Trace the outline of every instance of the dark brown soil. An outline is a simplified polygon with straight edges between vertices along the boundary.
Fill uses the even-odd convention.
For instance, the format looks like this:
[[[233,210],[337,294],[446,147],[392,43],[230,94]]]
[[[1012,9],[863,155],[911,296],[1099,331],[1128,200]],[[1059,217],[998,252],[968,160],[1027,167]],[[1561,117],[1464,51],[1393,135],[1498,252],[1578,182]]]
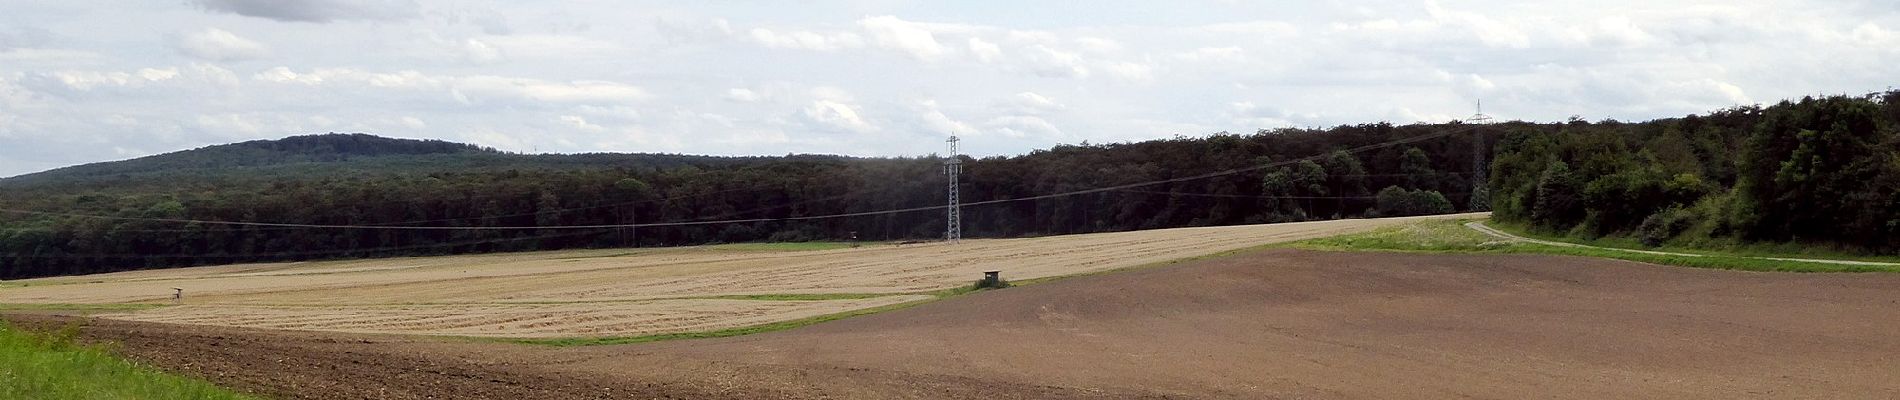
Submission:
[[[1562,257],[1331,253],[1277,250],[981,293],[896,311],[762,335],[617,346],[556,348],[401,337],[267,331],[106,321],[90,321],[89,338],[119,342],[126,356],[243,389],[284,398],[867,398],[1713,398],[1900,398],[1900,275],[1759,273],[1676,268],[1607,260]],[[61,317],[9,316],[28,324],[60,323]]]

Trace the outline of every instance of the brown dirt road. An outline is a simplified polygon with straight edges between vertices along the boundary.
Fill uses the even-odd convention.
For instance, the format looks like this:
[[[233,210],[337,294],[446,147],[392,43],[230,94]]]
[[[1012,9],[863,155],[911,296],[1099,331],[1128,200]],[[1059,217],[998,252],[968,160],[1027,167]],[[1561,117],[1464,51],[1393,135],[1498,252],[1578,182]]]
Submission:
[[[490,343],[454,343],[401,337],[183,326],[99,320],[87,332],[93,338],[118,341],[128,356],[238,387],[291,398],[1644,398],[1900,398],[1900,281],[1900,275],[1762,273],[1676,268],[1609,260],[1544,256],[1382,254],[1274,250],[1162,267],[1083,277],[965,296],[907,309],[779,332],[733,338],[558,349]]]

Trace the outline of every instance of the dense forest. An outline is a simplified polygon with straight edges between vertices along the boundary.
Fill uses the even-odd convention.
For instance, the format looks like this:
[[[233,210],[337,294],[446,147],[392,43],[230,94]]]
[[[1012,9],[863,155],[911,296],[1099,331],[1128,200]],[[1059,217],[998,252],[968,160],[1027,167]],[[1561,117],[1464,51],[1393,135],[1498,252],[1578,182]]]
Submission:
[[[1572,121],[1551,132],[1512,131],[1497,142],[1489,186],[1494,192],[1495,219],[1522,223],[1548,232],[1588,238],[1611,235],[1632,236],[1651,246],[1675,242],[1693,247],[1753,242],[1798,243],[1862,252],[1891,253],[1900,249],[1900,96],[1900,90],[1858,97],[1805,98],[1764,107],[1739,107],[1696,116],[1634,124]]]
[[[1497,218],[1566,234],[1641,236],[1655,243],[1701,238],[1820,242],[1876,251],[1900,248],[1896,121],[1900,121],[1900,92],[1876,96],[1815,99],[1638,123],[1602,122],[1395,125],[1375,124],[1186,137],[1130,143],[1062,145],[1021,155],[963,159],[964,232],[967,237],[1006,237],[1497,209]],[[864,158],[817,155],[718,157],[659,154],[525,155],[445,142],[385,138],[361,134],[326,134],[232,144],[0,179],[0,279],[235,262],[763,241],[928,239],[942,237],[945,178],[940,157]],[[205,224],[191,220],[320,225],[325,227]],[[536,229],[594,225],[642,225],[636,228]]]

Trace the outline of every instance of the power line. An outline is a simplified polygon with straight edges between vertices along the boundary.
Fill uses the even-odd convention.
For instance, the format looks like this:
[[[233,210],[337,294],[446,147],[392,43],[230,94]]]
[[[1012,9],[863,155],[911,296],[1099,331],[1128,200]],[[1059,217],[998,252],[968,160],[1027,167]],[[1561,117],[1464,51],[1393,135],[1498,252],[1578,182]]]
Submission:
[[[944,205],[811,216],[719,220],[624,224],[468,227],[364,225],[343,225],[199,220],[190,219],[122,217],[0,208],[0,212],[66,217],[216,225],[329,229],[402,230],[526,230],[531,229],[554,230],[657,227],[684,226],[780,221],[795,221],[891,214],[945,209],[952,206]],[[960,204],[964,206],[979,206],[1123,190],[1148,186],[1216,177],[1260,170],[1322,159],[1332,153],[1323,153],[1310,156],[1183,177],[1024,197],[989,200]],[[1443,137],[1475,129],[1476,125],[1340,150],[1349,154]]]

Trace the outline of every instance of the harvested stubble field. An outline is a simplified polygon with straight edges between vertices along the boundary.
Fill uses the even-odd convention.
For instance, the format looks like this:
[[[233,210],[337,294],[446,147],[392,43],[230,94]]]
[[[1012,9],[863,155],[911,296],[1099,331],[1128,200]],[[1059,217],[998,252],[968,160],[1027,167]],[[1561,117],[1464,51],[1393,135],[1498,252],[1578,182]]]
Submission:
[[[970,284],[984,270],[1004,270],[1007,278],[1017,280],[1090,273],[1199,256],[1272,243],[1357,232],[1416,219],[1398,218],[1159,230],[1035,238],[967,240],[960,244],[875,245],[827,250],[781,251],[715,246],[695,248],[595,250],[297,263],[252,264],[146,271],[8,282],[19,287],[0,289],[0,304],[171,304],[172,287],[185,288],[186,298],[178,305],[95,316],[122,320],[296,330],[523,338],[632,336],[726,329],[806,318],[928,299],[931,292]],[[1471,214],[1435,218],[1471,218]]]

